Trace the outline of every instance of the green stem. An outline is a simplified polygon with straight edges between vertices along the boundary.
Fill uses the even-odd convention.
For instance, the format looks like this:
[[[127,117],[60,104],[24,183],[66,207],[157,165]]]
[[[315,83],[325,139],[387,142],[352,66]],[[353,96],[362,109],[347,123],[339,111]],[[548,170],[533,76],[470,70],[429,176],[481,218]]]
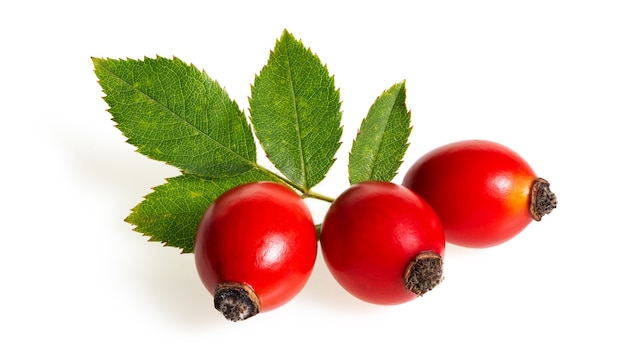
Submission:
[[[321,194],[314,192],[310,191],[302,194],[304,195],[302,196],[313,198],[331,203],[335,200],[334,198]]]
[[[295,183],[287,178],[276,173],[262,166],[257,164],[257,169],[271,176],[275,177],[284,183],[298,190],[301,194],[301,198],[312,198],[324,201],[331,203],[334,201],[334,198],[321,194],[311,191],[300,185]]]

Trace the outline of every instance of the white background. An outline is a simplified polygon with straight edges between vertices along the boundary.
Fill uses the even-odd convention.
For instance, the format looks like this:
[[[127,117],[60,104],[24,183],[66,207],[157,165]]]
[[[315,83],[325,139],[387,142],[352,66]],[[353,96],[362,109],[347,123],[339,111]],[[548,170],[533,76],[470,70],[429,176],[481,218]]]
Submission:
[[[624,280],[625,258],[624,119],[626,109],[626,6],[623,1],[364,1],[349,3],[336,0],[311,2],[269,1],[112,1],[11,1],[0,4],[0,205],[0,350],[141,351],[273,350],[278,351],[318,350],[539,351],[568,350],[625,351],[626,310]],[[326,62],[341,91],[344,133],[336,164],[317,191],[335,196],[347,186],[347,155],[358,126],[377,94],[405,78],[414,127],[410,147],[399,175],[423,153],[439,145],[460,139],[481,138],[502,142],[520,153],[552,186],[559,199],[559,207],[539,223],[533,223],[515,239],[492,249],[472,250],[448,246],[444,282],[428,295],[401,306],[383,307],[360,302],[340,289],[320,259],[306,288],[290,304],[240,323],[229,323],[211,307],[212,298],[198,280],[192,256],[148,241],[122,220],[151,188],[178,171],[135,152],[111,121],[89,57],[135,58],[174,55],[204,70],[226,88],[231,97],[246,110],[249,87],[285,27]],[[326,208],[313,202],[311,208],[319,220]]]

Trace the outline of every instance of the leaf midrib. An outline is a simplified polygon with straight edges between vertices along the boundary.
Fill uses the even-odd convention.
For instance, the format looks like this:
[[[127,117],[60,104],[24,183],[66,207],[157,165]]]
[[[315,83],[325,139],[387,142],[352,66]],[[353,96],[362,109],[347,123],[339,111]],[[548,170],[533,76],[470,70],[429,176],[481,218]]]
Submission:
[[[394,94],[393,99],[393,103],[390,108],[386,112],[387,118],[384,119],[384,125],[383,132],[381,136],[378,140],[376,144],[374,155],[375,157],[371,168],[367,179],[372,179],[376,165],[378,165],[378,160],[380,160],[380,151],[383,143],[385,132],[386,134],[388,128],[392,112],[396,106],[397,100],[397,94]]]
[[[288,67],[287,71],[289,75],[290,89],[295,117],[296,130],[299,156],[301,168],[301,174],[303,185],[302,185],[305,191],[308,191],[308,181],[306,175],[306,167],[304,155],[304,149],[300,127],[300,114],[296,98],[295,88],[292,70],[291,60],[290,56],[289,51],[287,51],[286,58]]]

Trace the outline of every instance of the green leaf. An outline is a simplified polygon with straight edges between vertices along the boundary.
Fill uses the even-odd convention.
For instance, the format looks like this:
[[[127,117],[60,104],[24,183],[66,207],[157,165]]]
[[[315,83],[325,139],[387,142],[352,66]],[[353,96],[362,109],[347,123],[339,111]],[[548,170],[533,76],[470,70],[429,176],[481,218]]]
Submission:
[[[321,63],[320,59],[285,30],[273,49],[266,65],[255,78],[249,101],[251,120],[257,137],[271,162],[289,179],[307,191],[322,180],[334,162],[335,155],[339,147],[342,130],[339,91],[335,89],[334,78],[330,76],[326,66]]]
[[[375,180],[389,182],[394,178],[401,163],[408,146],[408,139],[411,131],[410,120],[410,113],[407,109],[405,101],[406,97],[405,81],[394,85],[379,96],[371,107],[366,117],[362,122],[359,132],[353,143],[349,158],[348,172],[350,184],[354,184],[370,180]]]
[[[240,174],[253,168],[256,163],[256,149],[253,134],[244,114],[221,87],[204,72],[175,58],[169,59],[159,57],[155,59],[147,58],[143,60],[123,60],[92,58],[97,76],[105,94],[104,99],[110,107],[109,111],[118,127],[128,139],[129,143],[137,147],[139,152],[151,158],[166,162],[186,172],[204,176],[219,177]]]
[[[239,185],[246,183],[265,180],[279,182],[276,178],[266,173],[254,169],[245,173],[230,177],[210,179],[187,174],[167,179],[165,184],[155,187],[153,192],[147,195],[143,201],[136,206],[125,220],[135,226],[134,230],[150,237],[150,241],[162,242],[165,246],[179,247],[183,253],[193,253],[194,247],[196,230],[200,220],[206,210],[213,201],[223,193]]]

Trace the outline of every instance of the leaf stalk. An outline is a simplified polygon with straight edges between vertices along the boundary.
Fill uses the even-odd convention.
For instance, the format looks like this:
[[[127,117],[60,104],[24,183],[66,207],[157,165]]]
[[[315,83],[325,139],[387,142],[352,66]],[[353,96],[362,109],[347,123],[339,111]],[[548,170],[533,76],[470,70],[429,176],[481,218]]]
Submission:
[[[278,179],[285,184],[295,189],[301,193],[301,198],[311,198],[316,199],[330,203],[332,203],[335,199],[331,197],[310,190],[305,187],[294,182],[285,177],[266,168],[262,166],[257,164],[256,166],[258,170]]]

